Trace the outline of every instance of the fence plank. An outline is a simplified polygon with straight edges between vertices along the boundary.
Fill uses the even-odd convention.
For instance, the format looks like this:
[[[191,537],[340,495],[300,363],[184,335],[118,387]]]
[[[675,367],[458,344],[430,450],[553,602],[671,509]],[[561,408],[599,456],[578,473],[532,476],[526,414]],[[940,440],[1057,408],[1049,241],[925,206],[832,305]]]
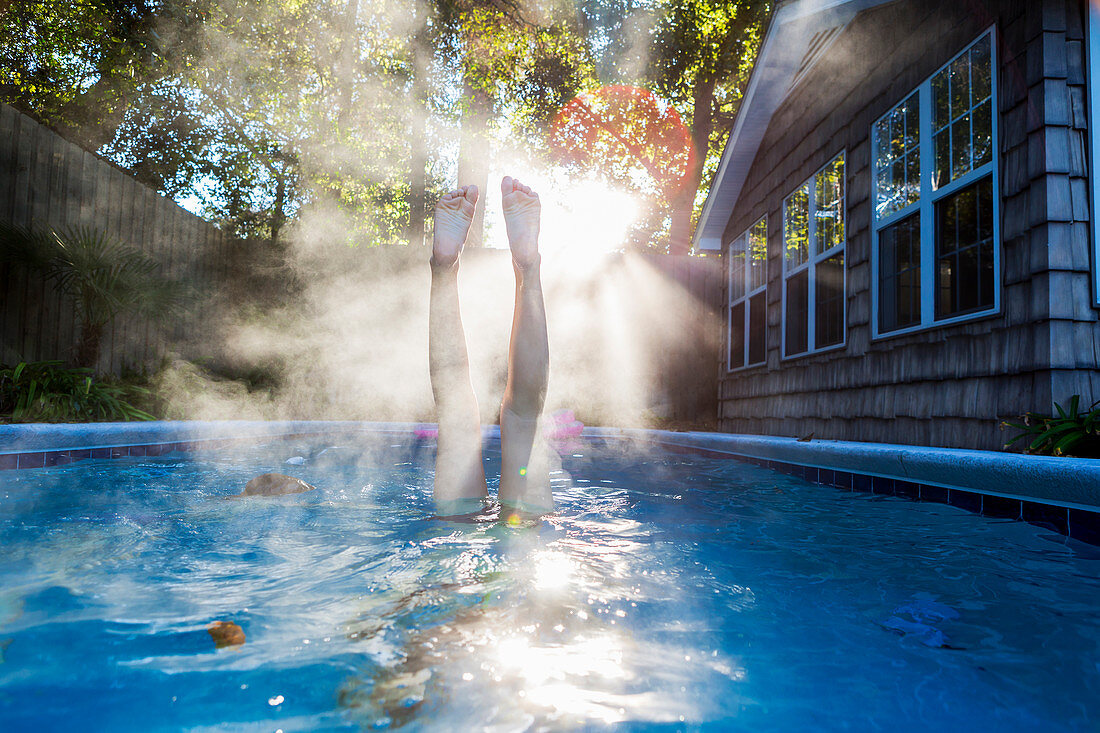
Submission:
[[[144,187],[135,180],[131,179],[128,194],[130,244],[141,249],[144,229]],[[132,360],[135,368],[142,372],[147,371],[148,367],[146,356],[144,318],[130,320],[128,332],[130,339],[128,346],[128,354]]]
[[[77,146],[65,141],[64,146],[67,171],[62,199],[58,203],[60,224],[63,229],[70,232],[76,229],[80,224],[82,201],[86,195],[85,180],[85,152]],[[79,332],[76,302],[70,297],[62,295],[61,306],[59,336],[60,352],[58,356],[71,364],[75,353],[76,340]]]
[[[13,222],[18,226],[29,226],[31,210],[31,178],[37,151],[32,143],[34,131],[37,124],[21,114],[17,120],[15,182],[16,187],[13,210]],[[16,303],[15,314],[16,321],[12,340],[21,359],[29,360],[34,358],[29,349],[30,332],[28,308],[30,277],[25,270],[19,270],[16,277],[16,286],[12,291]]]
[[[99,163],[96,178],[95,194],[91,226],[98,230],[105,230],[110,233],[110,212],[112,188],[113,183],[110,168],[102,168],[102,162],[92,155],[92,159]],[[111,372],[111,359],[112,355],[111,342],[113,335],[113,329],[108,328],[102,337],[99,358],[95,366],[96,372]]]
[[[46,183],[45,199],[36,207],[36,216],[42,223],[56,229],[61,228],[59,217],[63,208],[60,204],[64,196],[65,156],[64,141],[52,134],[47,134],[42,141],[43,148],[50,151],[40,164]],[[61,291],[52,283],[44,283],[44,289],[38,329],[40,341],[38,349],[40,359],[61,359],[62,345],[59,337],[62,305]]]
[[[16,121],[18,114],[14,109],[6,105],[0,105],[0,216],[6,221],[13,221],[13,203],[15,187],[16,149],[17,145],[16,134]]]
[[[15,155],[16,145],[16,119],[18,114],[13,108],[0,104],[0,216],[5,221],[13,221],[16,161]],[[0,263],[0,363],[14,361],[16,357],[11,343],[16,313],[18,309],[14,296],[17,274],[12,266]]]
[[[144,188],[139,201],[142,211],[142,232],[141,245],[146,254],[160,260],[156,248],[157,217],[156,212],[156,195],[151,191]],[[153,363],[161,352],[155,341],[155,332],[149,320],[145,319],[142,326],[143,356],[143,363],[155,365]]]

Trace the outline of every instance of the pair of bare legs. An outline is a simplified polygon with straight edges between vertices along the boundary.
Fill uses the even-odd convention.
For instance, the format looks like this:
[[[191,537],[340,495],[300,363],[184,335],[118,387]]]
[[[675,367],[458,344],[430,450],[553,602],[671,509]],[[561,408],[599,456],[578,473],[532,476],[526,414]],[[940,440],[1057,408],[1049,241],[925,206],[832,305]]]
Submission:
[[[460,312],[457,282],[460,256],[472,222],[479,191],[471,184],[445,194],[435,208],[429,324],[429,358],[431,382],[439,420],[434,497],[439,515],[457,515],[479,510],[488,494],[483,465],[479,411],[470,376],[468,353]],[[545,397],[549,368],[548,342],[538,247],[541,206],[538,195],[531,188],[508,176],[502,180],[502,203],[515,274],[515,305],[509,348],[507,381],[501,409],[502,472],[498,499],[507,509],[539,514],[554,509],[548,471],[538,446],[538,423]]]

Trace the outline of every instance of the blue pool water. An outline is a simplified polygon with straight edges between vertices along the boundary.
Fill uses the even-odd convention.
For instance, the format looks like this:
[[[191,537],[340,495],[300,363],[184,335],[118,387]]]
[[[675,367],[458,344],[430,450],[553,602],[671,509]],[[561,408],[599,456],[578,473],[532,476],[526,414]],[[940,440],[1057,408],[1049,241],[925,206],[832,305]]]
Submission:
[[[577,447],[555,477],[560,511],[535,527],[450,523],[431,518],[429,446],[340,447],[317,455],[323,444],[279,443],[236,451],[82,462],[59,468],[0,472],[0,729],[5,730],[465,730],[588,729],[665,730],[1096,730],[1100,716],[1100,550],[1024,523],[983,518],[956,508],[825,488],[736,462],[609,445]],[[275,470],[303,478],[320,490],[295,496],[225,500],[256,474]],[[248,638],[243,645],[217,649],[206,629],[215,620],[238,623]],[[499,472],[499,443],[487,446],[487,473]]]

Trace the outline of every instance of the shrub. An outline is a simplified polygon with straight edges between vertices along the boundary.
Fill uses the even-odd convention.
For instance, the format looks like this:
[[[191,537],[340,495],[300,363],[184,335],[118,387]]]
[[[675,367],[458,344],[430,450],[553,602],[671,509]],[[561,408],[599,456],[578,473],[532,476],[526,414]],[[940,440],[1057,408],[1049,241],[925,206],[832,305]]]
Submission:
[[[1030,412],[1021,417],[1021,422],[1003,422],[1002,428],[1009,427],[1022,431],[1005,445],[1005,449],[1022,440],[1032,439],[1024,452],[1045,455],[1064,455],[1093,458],[1100,458],[1100,400],[1092,404],[1086,412],[1080,412],[1080,395],[1073,395],[1065,407],[1055,403],[1057,415],[1044,415]]]
[[[16,422],[67,422],[153,420],[154,416],[134,406],[131,402],[134,398],[148,397],[150,391],[134,385],[125,385],[97,379],[89,368],[66,369],[60,361],[29,362],[23,362],[14,367],[0,365],[0,419]]]

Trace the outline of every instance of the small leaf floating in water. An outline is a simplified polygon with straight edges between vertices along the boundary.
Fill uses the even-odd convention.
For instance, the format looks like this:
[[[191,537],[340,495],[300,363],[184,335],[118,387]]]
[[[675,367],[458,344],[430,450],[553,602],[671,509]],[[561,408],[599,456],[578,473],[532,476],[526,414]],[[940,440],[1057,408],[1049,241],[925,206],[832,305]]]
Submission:
[[[242,628],[238,625],[232,622],[226,621],[216,621],[206,628],[215,643],[216,648],[241,645],[245,643],[246,638]]]

